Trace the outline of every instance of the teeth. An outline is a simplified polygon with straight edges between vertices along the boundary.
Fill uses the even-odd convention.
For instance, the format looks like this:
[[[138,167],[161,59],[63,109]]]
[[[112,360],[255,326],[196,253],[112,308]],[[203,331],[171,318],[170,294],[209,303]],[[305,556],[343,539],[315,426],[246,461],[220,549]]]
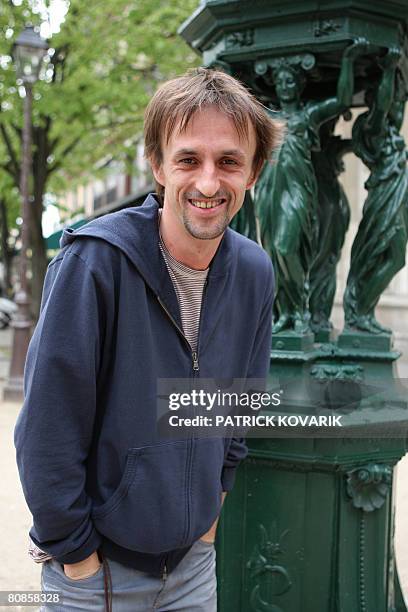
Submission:
[[[205,202],[197,200],[190,200],[192,204],[196,207],[204,209],[213,208],[221,204],[223,200],[219,200],[209,201]]]

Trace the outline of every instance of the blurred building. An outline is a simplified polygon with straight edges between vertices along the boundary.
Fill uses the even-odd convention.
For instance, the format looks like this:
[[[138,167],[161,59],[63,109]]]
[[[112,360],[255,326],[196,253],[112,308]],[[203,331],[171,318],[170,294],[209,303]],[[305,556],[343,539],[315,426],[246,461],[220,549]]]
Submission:
[[[77,218],[90,217],[115,207],[117,203],[133,194],[137,194],[151,185],[152,181],[147,162],[143,155],[143,145],[139,144],[136,148],[136,153],[131,173],[127,172],[123,164],[114,160],[102,161],[100,167],[103,178],[98,179],[90,178],[89,182],[85,182],[58,199],[62,212],[61,216],[63,221],[67,220],[71,221]]]

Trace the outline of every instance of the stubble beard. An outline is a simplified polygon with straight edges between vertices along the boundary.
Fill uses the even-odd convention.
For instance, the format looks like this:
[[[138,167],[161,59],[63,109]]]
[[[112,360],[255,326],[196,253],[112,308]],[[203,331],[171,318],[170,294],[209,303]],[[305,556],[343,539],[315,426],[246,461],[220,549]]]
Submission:
[[[191,236],[197,239],[204,240],[211,240],[219,237],[224,233],[230,222],[229,211],[229,204],[226,205],[223,215],[219,218],[207,221],[203,220],[202,224],[198,223],[190,217],[188,208],[191,204],[187,203],[182,212],[182,219],[184,227]],[[208,224],[208,228],[204,226]]]

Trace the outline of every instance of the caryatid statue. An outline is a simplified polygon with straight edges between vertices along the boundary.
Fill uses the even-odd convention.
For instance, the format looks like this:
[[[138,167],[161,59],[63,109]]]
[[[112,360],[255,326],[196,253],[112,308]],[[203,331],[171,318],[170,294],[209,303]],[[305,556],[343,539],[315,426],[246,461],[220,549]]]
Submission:
[[[359,39],[344,50],[337,87],[337,95],[322,101],[303,103],[301,97],[306,80],[306,66],[302,64],[302,56],[277,59],[273,61],[273,79],[280,108],[274,115],[284,119],[287,127],[284,141],[274,160],[265,166],[256,186],[255,195],[256,214],[259,220],[262,243],[273,259],[277,281],[274,333],[286,330],[305,335],[310,332],[309,296],[310,292],[310,270],[317,253],[318,227],[318,189],[315,171],[312,160],[312,152],[320,149],[319,129],[322,124],[344,112],[351,104],[354,83],[353,64],[356,57],[367,50],[368,44],[364,39]]]
[[[310,292],[309,307],[311,315],[311,327],[319,340],[318,332],[328,332],[333,328],[330,318],[336,290],[336,268],[339,261],[350,218],[350,209],[347,197],[338,179],[340,173],[344,171],[343,156],[352,151],[352,139],[344,139],[333,133],[338,119],[332,119],[321,126],[319,134],[320,140],[320,151],[311,153],[318,186],[318,225],[319,229],[317,254],[313,262],[310,273]]]
[[[400,133],[405,102],[405,94],[397,67],[401,54],[399,49],[391,48],[385,57],[378,61],[383,71],[380,82],[375,91],[369,89],[366,97],[370,109],[358,117],[353,128],[352,138],[354,151],[370,170],[370,175],[365,185],[368,195],[364,205],[362,218],[352,247],[350,267],[344,299],[345,327],[376,333],[390,332],[379,324],[375,317],[375,308],[382,293],[395,275],[405,264],[408,223],[408,191],[407,156],[404,140]]]

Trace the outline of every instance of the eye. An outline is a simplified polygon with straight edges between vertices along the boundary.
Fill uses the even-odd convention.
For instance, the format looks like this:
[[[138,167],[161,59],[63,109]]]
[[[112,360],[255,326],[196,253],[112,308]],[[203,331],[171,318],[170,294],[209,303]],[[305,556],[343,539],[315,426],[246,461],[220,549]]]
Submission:
[[[237,165],[237,163],[234,159],[226,158],[221,161],[222,164],[227,165]]]
[[[184,158],[180,160],[179,159],[179,163],[190,165],[193,165],[197,161],[192,158]]]

